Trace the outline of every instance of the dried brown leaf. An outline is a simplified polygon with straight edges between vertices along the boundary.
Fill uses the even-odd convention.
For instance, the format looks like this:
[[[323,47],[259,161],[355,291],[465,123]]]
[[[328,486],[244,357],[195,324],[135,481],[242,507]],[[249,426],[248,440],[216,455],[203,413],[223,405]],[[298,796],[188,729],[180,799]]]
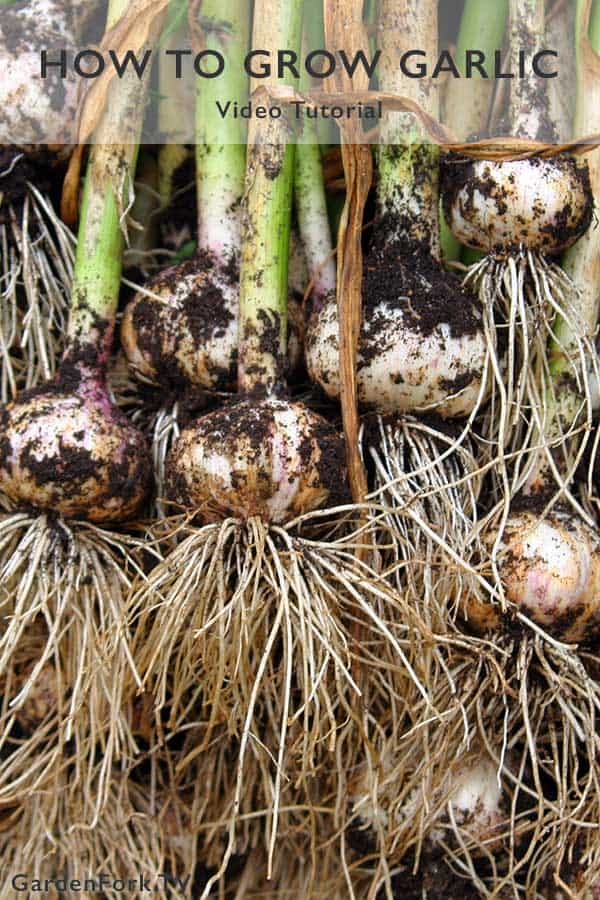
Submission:
[[[361,102],[366,105],[381,101],[385,108],[396,111],[409,112],[415,115],[432,141],[440,146],[442,150],[460,153],[476,159],[490,159],[495,160],[528,158],[532,156],[549,157],[567,152],[577,155],[588,153],[600,144],[600,131],[594,131],[577,139],[560,144],[548,143],[509,136],[493,137],[470,143],[459,142],[450,129],[428,114],[412,99],[392,92],[343,90],[334,92],[316,91],[301,93],[290,87],[273,86],[268,88],[261,87],[254,92],[255,97],[267,94],[279,103],[289,103],[302,100],[312,107],[331,104],[347,105]],[[585,70],[590,81],[597,81],[600,67],[597,57],[586,38],[583,43],[587,58]],[[352,134],[358,142],[364,141],[365,137],[357,123],[345,123],[340,126],[347,136],[352,128]]]
[[[79,99],[77,135],[78,146],[71,157],[64,182],[61,203],[61,216],[67,224],[74,225],[78,214],[79,188],[84,145],[90,140],[103,115],[111,82],[116,74],[115,67],[106,66],[102,74],[96,79],[84,82]],[[137,54],[146,46],[151,46],[162,26],[162,17],[168,6],[169,0],[132,0],[127,11],[113,27],[107,29],[98,50],[103,53],[113,50],[121,59],[129,50]]]
[[[361,142],[360,123],[350,121],[342,124],[342,155],[346,184],[346,196],[338,233],[337,278],[338,314],[340,329],[340,351],[341,403],[350,484],[354,501],[361,504],[368,493],[367,478],[359,447],[359,425],[356,365],[362,316],[362,232],[364,209],[372,181],[372,160],[370,147]],[[351,54],[366,46],[367,37],[362,17],[362,5],[350,0],[325,0],[324,11],[326,43],[328,47],[346,46]],[[353,78],[338,71],[334,77],[334,85],[339,95],[354,97],[368,88],[368,75],[357,70]]]
[[[128,51],[138,53],[146,46],[151,46],[157,36],[162,24],[162,17],[168,6],[169,0],[132,0],[128,10],[114,26],[106,31],[99,49],[103,53],[113,49],[120,58]],[[106,103],[108,89],[115,74],[115,68],[107,66],[101,76],[86,86],[81,98],[79,107],[78,142],[85,143],[90,139],[102,116]]]

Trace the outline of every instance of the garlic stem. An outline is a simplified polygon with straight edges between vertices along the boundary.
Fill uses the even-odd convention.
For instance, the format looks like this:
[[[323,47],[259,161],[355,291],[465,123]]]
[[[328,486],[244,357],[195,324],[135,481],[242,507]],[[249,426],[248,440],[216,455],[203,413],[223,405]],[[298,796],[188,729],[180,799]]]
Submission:
[[[129,69],[122,79],[113,79],[109,88],[104,114],[95,132],[89,158],[81,206],[80,221],[65,358],[69,359],[83,345],[93,346],[97,354],[97,364],[101,369],[105,366],[111,347],[120,287],[124,241],[124,216],[131,203],[136,162],[149,82],[148,78],[140,79]],[[110,0],[107,22],[107,30],[116,24],[129,7],[127,0]]]
[[[170,207],[173,190],[173,180],[174,174],[187,158],[188,152],[185,146],[180,143],[170,143],[178,135],[185,136],[185,129],[182,130],[182,102],[185,109],[186,87],[182,88],[182,82],[176,78],[176,71],[171,59],[166,55],[169,51],[187,48],[186,30],[183,26],[187,12],[186,7],[182,7],[180,0],[170,0],[162,43],[165,55],[159,58],[159,84],[160,100],[158,108],[158,119],[159,129],[162,139],[169,141],[159,148],[158,157],[159,183],[158,187],[162,209]]]
[[[474,135],[485,136],[494,83],[492,79],[484,79],[474,68],[468,77],[450,79],[446,91],[446,124],[460,140],[468,140]],[[466,0],[461,19],[456,51],[457,64],[462,76],[466,75],[465,63],[467,51],[477,48],[489,59],[493,58],[495,52],[502,50],[508,13],[508,0],[497,0],[491,4],[482,3],[478,0]]]
[[[201,7],[201,25],[205,34],[205,49],[219,52],[226,62],[221,76],[210,79],[198,79],[196,107],[196,170],[198,205],[198,247],[207,250],[225,265],[233,258],[238,260],[241,238],[240,206],[244,191],[246,148],[246,127],[243,120],[229,115],[222,119],[217,103],[223,108],[228,103],[246,103],[248,96],[248,80],[243,63],[248,49],[251,12],[249,0],[204,0]],[[205,62],[207,69],[215,63]]]
[[[554,135],[549,119],[549,97],[542,83],[541,89],[537,79],[516,77],[511,80],[510,97],[513,132],[515,136],[536,140],[551,140]],[[532,55],[544,49],[545,29],[545,0],[509,0],[509,45],[511,52],[513,71],[518,71],[519,63],[519,53],[525,46]]]
[[[313,282],[313,301],[317,304],[324,298],[336,291],[336,273],[323,174],[321,155],[316,124],[310,120],[305,120],[300,142],[296,145],[294,187],[295,203],[300,233],[306,257],[310,277]],[[304,69],[300,84],[301,91],[310,90],[310,79]]]
[[[259,387],[269,393],[281,391],[284,381],[284,366],[287,338],[288,263],[294,156],[294,146],[288,144],[288,129],[284,119],[268,119],[250,123],[247,171],[247,201],[244,213],[240,292],[239,389],[247,392]],[[302,5],[281,0],[258,0],[255,10],[253,44],[257,47],[273,49],[283,47],[299,53],[301,41]],[[275,82],[275,75],[265,80],[267,86]]]
[[[387,115],[381,130],[382,143],[378,150],[379,164],[379,178],[377,196],[379,218],[383,219],[387,242],[393,243],[403,236],[420,243],[425,241],[436,258],[440,255],[439,232],[438,148],[428,140],[410,114],[393,112]],[[380,86],[382,90],[397,92],[411,97],[427,112],[435,118],[439,117],[439,99],[437,85],[429,79],[405,80],[397,63],[403,53],[415,47],[423,48],[428,54],[435,55],[438,47],[438,22],[437,3],[432,0],[418,4],[398,4],[397,0],[382,0],[379,11],[379,45],[382,50],[380,69]]]

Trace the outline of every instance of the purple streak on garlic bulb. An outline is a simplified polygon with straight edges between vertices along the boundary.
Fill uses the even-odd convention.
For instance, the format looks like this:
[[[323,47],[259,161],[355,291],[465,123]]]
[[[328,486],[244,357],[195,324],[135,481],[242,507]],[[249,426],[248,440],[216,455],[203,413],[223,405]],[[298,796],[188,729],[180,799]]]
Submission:
[[[13,503],[49,510],[66,517],[84,518],[97,523],[127,519],[137,512],[148,492],[150,481],[149,452],[144,438],[110,400],[102,381],[83,378],[77,369],[64,366],[54,381],[21,394],[18,399],[0,410],[0,488]]]
[[[340,473],[344,457],[343,441],[329,423],[300,404],[276,399],[257,400],[249,397],[229,404],[204,417],[182,432],[167,459],[166,480],[168,498],[186,509],[201,509],[206,520],[217,520],[227,514],[242,518],[259,516],[266,521],[281,523],[330,503],[343,489],[344,480]]]
[[[523,512],[512,516],[507,523],[502,539],[499,556],[499,569],[508,599],[533,621],[567,640],[578,640],[597,628],[600,622],[600,537],[584,522],[569,512],[554,509],[543,518],[532,512]]]

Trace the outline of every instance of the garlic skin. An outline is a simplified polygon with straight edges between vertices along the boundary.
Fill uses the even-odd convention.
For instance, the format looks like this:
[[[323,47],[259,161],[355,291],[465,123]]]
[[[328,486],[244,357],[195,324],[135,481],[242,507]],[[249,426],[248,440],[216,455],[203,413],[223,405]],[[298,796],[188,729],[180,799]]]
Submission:
[[[459,770],[451,789],[448,802],[454,820],[458,826],[478,842],[485,843],[490,847],[490,840],[497,836],[502,823],[506,821],[506,817],[502,810],[502,799],[503,793],[498,778],[497,766],[490,757],[483,756]]]
[[[126,307],[121,326],[121,342],[132,370],[158,384],[183,382],[209,389],[234,387],[237,379],[237,362],[239,285],[236,277],[224,272],[206,256],[202,261],[194,259],[162,271],[147,285],[146,292],[139,292]]]
[[[480,596],[475,592],[467,590],[464,596],[460,598],[460,607],[462,615],[471,630],[480,635],[491,632],[498,632],[502,625],[502,611],[499,604],[490,602],[488,598]]]
[[[395,303],[382,303],[364,314],[359,343],[357,371],[358,402],[380,412],[400,412],[433,411],[445,418],[467,416],[475,407],[481,392],[486,353],[485,339],[482,330],[453,337],[449,324],[442,321],[428,335],[411,325],[405,311]],[[306,362],[310,378],[319,385],[330,398],[338,399],[340,395],[339,330],[336,300],[332,297],[324,306],[313,314],[308,326],[306,342]]]
[[[586,231],[591,222],[593,205],[587,164],[578,164],[572,157],[560,156],[552,159],[537,158],[512,161],[469,161],[450,159],[446,162],[442,184],[445,217],[454,235],[460,242],[485,253],[500,256],[520,248],[550,254],[566,249]]]
[[[394,772],[395,755],[391,747],[386,745],[381,754],[380,769],[377,773],[371,772],[366,764],[361,764],[348,785],[348,797],[353,813],[357,815],[362,830],[367,829],[375,830],[388,828],[390,816],[387,807],[392,793],[395,789],[396,779]],[[377,782],[373,786],[370,780],[375,777]]]
[[[60,50],[65,49],[72,54],[76,49],[81,3],[62,0],[29,0],[26,6],[22,3],[3,6],[0,21],[0,64],[2,75],[0,82],[0,144],[47,144],[74,143],[77,121],[78,77],[69,69],[66,78],[61,78],[59,69],[49,67],[47,79],[40,78],[41,51],[46,49],[48,61],[56,61]]]
[[[288,369],[287,374],[289,379],[305,376],[304,365],[305,352],[306,320],[303,296],[291,289],[288,294],[287,315],[287,363]]]
[[[0,410],[0,489],[13,503],[49,510],[65,517],[83,518],[96,523],[119,521],[133,516],[147,495],[150,484],[149,450],[141,433],[135,429],[101,389],[86,390],[73,394],[62,390],[58,384],[23,393],[20,399]]]
[[[427,842],[435,846],[444,840],[452,823],[477,843],[492,847],[498,844],[501,838],[501,830],[507,818],[504,808],[504,792],[498,780],[498,766],[487,753],[480,753],[455,771],[448,771],[438,789],[447,800],[433,814],[427,830]],[[413,822],[422,815],[423,793],[421,788],[414,788],[401,804],[397,802],[398,792],[398,773],[394,771],[394,752],[390,749],[382,754],[382,770],[374,774],[377,783],[369,785],[369,773],[366,766],[361,769],[359,777],[352,787],[349,797],[352,807],[363,827],[373,833]]]
[[[166,490],[168,498],[182,507],[201,510],[205,521],[214,521],[228,515],[244,519],[257,515],[267,522],[280,523],[323,506],[342,489],[343,442],[333,427],[301,404],[275,399],[254,400],[246,397],[203,417],[196,423],[183,431],[170,452],[166,464]]]
[[[577,641],[596,630],[600,624],[600,538],[587,524],[567,511],[552,510],[544,519],[529,511],[514,515],[507,522],[499,554],[499,569],[508,599],[535,622],[568,641]]]

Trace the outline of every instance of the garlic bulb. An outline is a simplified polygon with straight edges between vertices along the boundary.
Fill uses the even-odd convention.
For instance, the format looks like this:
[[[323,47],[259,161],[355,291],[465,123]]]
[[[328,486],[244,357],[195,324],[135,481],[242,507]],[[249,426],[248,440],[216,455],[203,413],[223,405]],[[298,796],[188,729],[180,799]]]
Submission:
[[[499,559],[499,568],[507,598],[536,623],[570,641],[579,640],[600,625],[600,538],[587,524],[569,512],[554,509],[542,519],[532,512],[517,513],[509,519],[503,535]]]
[[[237,358],[239,285],[237,271],[226,272],[206,255],[163,270],[126,307],[121,328],[121,341],[130,365],[143,376],[162,385],[182,382],[215,389],[235,386],[237,376]]]
[[[0,410],[0,488],[15,504],[25,504],[52,511],[67,517],[81,517],[97,523],[126,519],[136,512],[148,492],[150,477],[149,455],[144,438],[129,422],[101,389],[72,393],[58,382],[21,394],[19,399]]]
[[[153,278],[143,291],[138,292],[125,309],[121,327],[121,342],[131,368],[142,377],[162,386],[189,384],[212,390],[234,389],[237,384],[239,274],[235,266],[223,268],[206,254],[166,269]],[[288,302],[289,329],[288,342],[288,366],[291,373],[298,371],[303,358],[304,340],[304,314],[301,300],[292,292]]]
[[[201,508],[206,519],[211,520],[227,515],[242,517],[260,516],[267,521],[279,523],[322,506],[342,489],[343,442],[331,425],[301,404],[275,399],[256,401],[246,397],[205,416],[182,432],[167,459],[166,470],[167,495],[172,501],[186,508]]]
[[[499,842],[501,829],[507,818],[505,809],[506,797],[502,781],[498,777],[498,766],[491,756],[482,751],[456,770],[447,772],[439,785],[440,797],[435,800],[445,797],[445,803],[432,813],[426,835],[428,849],[443,841],[449,829],[455,827],[478,844],[485,843],[488,848]],[[382,756],[382,771],[374,774],[375,782],[371,784],[369,771],[363,767],[349,797],[362,829],[373,837],[381,830],[395,829],[400,825],[409,825],[422,817],[423,791],[417,787],[399,803],[398,779],[394,771],[394,755],[391,749]]]
[[[591,221],[593,205],[587,165],[577,163],[572,157],[561,156],[551,159],[537,158],[500,162],[451,159],[445,164],[443,182],[443,197],[445,216],[452,231],[460,242],[485,253],[500,255],[520,247],[548,254],[553,254],[570,246],[586,231]]]
[[[467,416],[475,407],[480,396],[486,355],[486,344],[477,303],[431,257],[420,249],[403,248],[373,255],[367,264],[363,287],[363,320],[360,334],[357,367],[358,396],[361,403],[382,412],[409,412],[431,410],[444,417]],[[306,357],[309,375],[332,399],[340,396],[339,329],[335,297],[313,313],[307,330]]]
[[[0,63],[2,74],[0,81],[0,144],[49,144],[72,143],[75,136],[74,129],[77,125],[78,79],[72,71],[65,79],[58,67],[48,67],[46,78],[40,78],[41,52],[46,50],[48,63],[58,61],[60,50],[75,50],[82,4],[81,0],[67,3],[63,0],[29,0],[28,4],[20,3],[3,4],[0,20]]]
[[[478,842],[490,845],[490,839],[497,837],[502,823],[507,818],[502,809],[503,792],[498,777],[498,769],[491,757],[483,755],[459,770],[451,788],[448,802],[455,824]]]

